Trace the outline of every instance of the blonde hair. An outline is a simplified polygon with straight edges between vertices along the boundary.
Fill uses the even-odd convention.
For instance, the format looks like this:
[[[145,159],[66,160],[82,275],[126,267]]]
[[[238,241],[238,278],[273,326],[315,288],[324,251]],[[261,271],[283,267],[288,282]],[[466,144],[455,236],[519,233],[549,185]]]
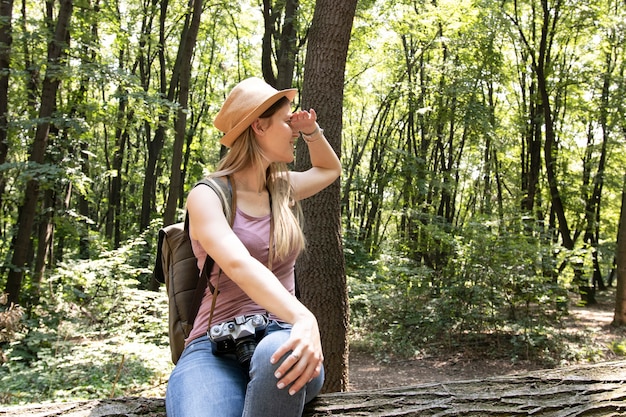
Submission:
[[[302,229],[302,211],[299,203],[294,196],[294,191],[289,180],[289,172],[286,164],[273,162],[264,173],[259,169],[260,180],[266,184],[270,196],[271,212],[273,227],[273,238],[274,250],[269,252],[273,254],[271,261],[281,260],[294,253],[298,254],[305,248],[305,239]],[[230,175],[250,166],[262,167],[265,160],[262,151],[254,135],[252,128],[248,127],[234,142],[231,148],[218,164],[217,171],[209,176],[214,178]],[[268,117],[265,113],[262,117]]]

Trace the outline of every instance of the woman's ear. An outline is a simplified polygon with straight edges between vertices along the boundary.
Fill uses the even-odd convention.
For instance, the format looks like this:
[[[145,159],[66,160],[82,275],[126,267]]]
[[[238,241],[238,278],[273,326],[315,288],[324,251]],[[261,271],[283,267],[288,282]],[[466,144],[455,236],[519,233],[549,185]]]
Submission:
[[[266,129],[266,124],[263,119],[257,118],[251,125],[252,128],[255,134],[259,135],[263,135],[265,133]]]

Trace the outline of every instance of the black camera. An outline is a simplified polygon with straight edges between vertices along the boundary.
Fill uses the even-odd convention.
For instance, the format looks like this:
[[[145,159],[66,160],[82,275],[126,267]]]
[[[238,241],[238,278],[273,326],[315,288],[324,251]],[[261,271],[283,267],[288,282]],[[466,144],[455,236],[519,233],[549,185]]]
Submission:
[[[268,319],[265,315],[259,314],[247,316],[239,316],[230,321],[225,322],[212,326],[208,332],[208,336],[213,343],[213,350],[215,354],[235,353],[239,362],[244,368],[248,368],[250,361],[258,342],[264,335],[268,323]]]

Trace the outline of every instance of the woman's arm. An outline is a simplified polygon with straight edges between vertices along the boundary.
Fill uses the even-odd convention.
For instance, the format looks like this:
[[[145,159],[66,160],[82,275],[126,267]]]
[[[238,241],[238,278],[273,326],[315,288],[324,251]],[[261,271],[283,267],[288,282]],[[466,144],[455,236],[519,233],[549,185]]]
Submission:
[[[301,131],[309,149],[312,167],[306,171],[300,172],[290,172],[290,179],[298,200],[305,199],[315,194],[325,188],[338,178],[341,173],[341,163],[335,152],[324,136],[316,121],[316,111],[312,109],[309,111],[300,111],[293,114],[291,120],[291,124],[295,138]]]
[[[291,337],[288,344],[275,353],[271,359],[275,362],[290,350],[294,353],[278,368],[281,375],[277,375],[279,387],[293,383],[289,391],[294,393],[301,389],[310,379],[320,374],[323,357],[317,321],[313,314],[295,297],[289,293],[271,271],[253,257],[232,230],[223,213],[221,201],[215,192],[207,187],[196,187],[188,194],[187,207],[190,223],[189,230],[191,238],[197,240],[207,252],[229,277],[256,303],[282,320],[293,325]]]

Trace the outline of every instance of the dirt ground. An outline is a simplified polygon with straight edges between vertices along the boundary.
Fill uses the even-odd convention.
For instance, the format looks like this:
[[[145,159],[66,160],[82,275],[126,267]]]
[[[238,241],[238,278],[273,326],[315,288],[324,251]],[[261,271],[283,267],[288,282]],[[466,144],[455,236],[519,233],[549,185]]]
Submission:
[[[443,354],[438,357],[423,357],[409,360],[383,361],[377,360],[373,355],[357,351],[351,351],[349,367],[349,391],[362,390],[411,385],[423,383],[448,381],[482,379],[495,376],[513,375],[539,369],[546,368],[546,364],[540,364],[529,361],[518,361],[514,362],[509,359],[489,359],[461,353]],[[590,348],[599,354],[594,355],[596,361],[608,361],[625,358],[615,355],[607,346],[614,341],[626,342],[626,329],[616,329],[611,326],[614,310],[615,294],[614,290],[608,290],[596,295],[597,304],[584,307],[576,305],[576,299],[571,300],[569,308],[570,314],[562,321],[562,325],[568,333],[592,342]],[[572,365],[575,363],[569,362],[562,365]]]

